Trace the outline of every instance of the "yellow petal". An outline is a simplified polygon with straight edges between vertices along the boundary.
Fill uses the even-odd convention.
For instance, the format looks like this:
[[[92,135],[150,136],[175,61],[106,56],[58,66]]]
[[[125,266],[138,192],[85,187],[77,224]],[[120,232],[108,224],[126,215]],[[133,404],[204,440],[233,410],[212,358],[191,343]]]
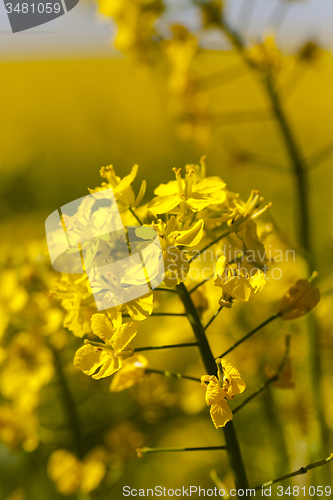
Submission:
[[[52,480],[56,483],[58,490],[62,493],[67,495],[73,493],[78,490],[80,484],[81,472],[81,465],[78,459],[71,453],[66,450],[58,450],[51,454],[48,464],[48,474]]]
[[[176,247],[169,247],[163,254],[164,261],[165,273],[164,281],[167,286],[173,287],[182,282],[186,279],[189,268],[189,262],[186,256],[185,252]]]
[[[261,270],[257,270],[257,271],[254,275],[249,278],[249,281],[251,285],[253,288],[253,293],[255,294],[262,290],[264,286],[266,283],[265,275]]]
[[[224,291],[234,298],[240,300],[244,301],[248,301],[253,289],[250,284],[249,281],[242,276],[239,275],[231,278],[227,278],[225,282],[222,287]]]
[[[209,194],[222,189],[226,186],[225,182],[224,182],[217,176],[212,176],[201,180],[197,183],[195,184],[194,189],[196,192],[201,193]]]
[[[242,379],[240,374],[236,368],[232,365],[223,359],[222,358],[223,376],[226,386],[222,387],[226,390],[228,399],[232,399],[235,395],[240,394],[245,390],[246,386]]]
[[[257,232],[257,225],[253,220],[249,218],[246,222],[242,224],[237,234],[243,241],[247,250],[250,250],[253,256],[252,258],[254,262],[257,262],[263,264],[265,260],[265,250],[264,246],[259,239]]]
[[[135,202],[133,206],[134,208],[138,207],[138,206],[141,202],[144,196],[146,189],[147,184],[145,180],[143,181],[142,181],[139,192],[136,199],[135,198]]]
[[[115,328],[113,328],[112,324],[108,318],[105,314],[99,314],[101,313],[97,314],[94,314],[92,317],[91,324],[93,333],[104,341],[104,339],[110,341],[115,331]]]
[[[111,351],[107,353],[107,357],[106,360],[100,369],[96,374],[92,375],[92,378],[99,380],[99,379],[107,377],[111,375],[121,368],[122,364],[121,360],[119,358],[115,357],[113,351],[112,353]]]
[[[214,279],[214,283],[218,286],[220,286],[219,284],[215,283],[215,280],[218,280],[221,276],[225,270],[226,264],[226,257],[223,255],[219,257],[216,263]]]
[[[116,307],[114,307],[107,310],[106,311],[107,314],[111,322],[113,327],[116,329],[120,327],[122,323],[122,314],[120,310]]]
[[[290,389],[295,387],[295,384],[292,379],[293,377],[293,371],[292,366],[291,359],[288,357],[285,362],[282,371],[279,376],[278,379],[271,383],[273,386],[282,389]],[[275,373],[270,369],[266,367],[266,374],[270,377],[274,376]]]
[[[115,374],[112,380],[110,387],[110,392],[118,392],[126,389],[131,387],[135,384],[139,383],[143,380],[145,372],[148,362],[146,358],[141,355],[137,354],[129,360],[124,362],[122,369]]]
[[[125,307],[131,318],[137,321],[141,321],[147,318],[152,314],[153,310],[153,294],[152,292],[138,299],[133,300],[125,304]]]
[[[114,188],[114,192],[117,193],[122,191],[130,186],[136,177],[138,169],[138,165],[134,165],[129,175],[126,176],[122,179],[120,181],[116,188]]]
[[[89,344],[80,348],[76,353],[74,359],[74,365],[82,370],[85,374],[89,375],[93,375],[98,368],[106,361],[108,357],[108,352],[99,350],[97,348]]]
[[[175,231],[175,245],[183,245],[191,247],[197,245],[201,240],[203,236],[203,232],[204,222],[203,220],[198,220],[190,229],[184,230]]]
[[[219,386],[217,378],[214,376],[210,376],[209,379],[209,383],[206,389],[205,399],[208,406],[210,405],[219,403],[220,401],[224,399],[225,395],[225,391]]]
[[[320,292],[318,288],[314,286],[307,280],[298,280],[296,284],[288,290],[279,303],[278,310],[281,314],[281,319],[286,320],[296,319],[306,314],[314,308],[320,302]]]
[[[210,414],[213,422],[216,428],[223,427],[225,426],[227,422],[232,420],[233,419],[233,415],[225,399],[224,399],[218,404],[213,404],[210,408]]]
[[[173,210],[181,201],[181,197],[177,194],[173,195],[155,197],[148,205],[148,210],[154,215],[163,214]]]
[[[82,471],[81,490],[84,493],[89,493],[97,488],[105,475],[106,471],[106,467],[101,461],[97,460],[90,460],[88,463],[84,464]]]
[[[214,200],[211,197],[194,193],[193,194],[190,198],[188,198],[186,202],[193,212],[196,212],[202,210],[212,204],[213,204]]]
[[[137,331],[137,324],[133,322],[126,322],[117,330],[113,337],[111,342],[116,354],[122,351],[131,341],[136,335]]]
[[[154,190],[154,194],[158,196],[163,196],[177,194],[178,192],[178,185],[177,181],[173,180],[171,181],[170,181],[166,184],[161,184]],[[185,187],[185,183],[183,179],[182,178],[183,187]]]

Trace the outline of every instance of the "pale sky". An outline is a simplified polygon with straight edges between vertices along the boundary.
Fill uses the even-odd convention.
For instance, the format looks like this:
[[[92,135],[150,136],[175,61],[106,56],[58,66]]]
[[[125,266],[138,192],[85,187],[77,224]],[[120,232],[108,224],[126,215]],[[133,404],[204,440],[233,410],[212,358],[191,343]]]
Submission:
[[[3,2],[0,0],[0,59],[32,59],[77,58],[106,57],[112,55],[110,41],[114,29],[108,19],[97,14],[97,4],[81,1],[75,8],[65,15],[48,23],[29,30],[14,34],[11,31]],[[311,38],[322,44],[327,48],[333,48],[333,0],[294,0],[281,3],[289,6],[287,14],[278,32],[278,41],[286,47],[297,47],[305,40]],[[248,33],[251,38],[256,38],[265,30],[271,28],[269,21],[276,6],[282,0],[226,0],[227,14],[230,24],[239,26],[241,11],[245,1],[249,4],[253,3],[254,9],[248,29]],[[175,22],[180,21],[185,22],[194,29],[198,24],[195,9],[181,10],[185,3],[181,0],[170,0],[171,4],[175,6],[172,13],[167,15],[167,20]],[[221,38],[212,32],[204,39],[204,44],[213,48],[221,45]]]

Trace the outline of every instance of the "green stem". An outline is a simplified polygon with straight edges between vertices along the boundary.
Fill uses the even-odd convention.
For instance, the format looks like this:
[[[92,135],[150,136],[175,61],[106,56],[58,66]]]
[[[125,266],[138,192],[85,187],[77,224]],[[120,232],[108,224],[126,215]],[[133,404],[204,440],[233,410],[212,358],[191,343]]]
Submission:
[[[171,344],[171,345],[151,346],[134,348],[135,353],[136,352],[141,352],[154,350],[158,350],[174,348],[178,348],[189,347],[198,346],[198,342],[191,342],[191,343]]]
[[[155,317],[153,316],[166,317],[172,316],[177,317],[185,317],[186,315],[186,313],[181,313],[163,312],[155,312],[150,315],[150,316]],[[131,317],[129,314],[125,313],[121,316],[126,317]]]
[[[188,343],[174,344],[169,345],[153,346],[139,347],[132,349],[136,352],[141,352],[155,350],[160,350],[173,348],[177,348],[188,347],[196,346],[199,344],[196,342],[192,342]],[[114,351],[114,348],[110,345],[102,342],[98,342],[87,339],[85,339],[84,344],[87,345],[91,345],[97,347],[97,348],[107,350]]]
[[[281,313],[277,313],[272,316],[266,320],[257,327],[251,331],[234,344],[226,351],[215,359],[224,357],[231,352],[242,343],[252,336],[254,334],[271,322],[281,316]]]
[[[190,290],[189,293],[191,294],[195,291],[201,286],[215,276],[213,275],[215,274],[211,274],[208,278],[206,278],[199,283]]]
[[[311,238],[312,231],[310,226],[309,203],[309,186],[307,174],[308,169],[293,131],[282,105],[279,95],[275,87],[273,77],[269,74],[264,75],[260,69],[248,56],[246,50],[246,45],[241,36],[226,23],[222,19],[220,27],[221,29],[229,39],[233,46],[240,54],[248,66],[259,73],[266,92],[271,102],[273,111],[276,117],[293,169],[296,182],[297,194],[299,210],[299,240],[306,255],[310,275],[315,266]],[[318,445],[318,449],[325,453],[327,449],[329,430],[323,413],[324,399],[322,388],[322,365],[320,353],[320,335],[318,335],[318,325],[313,317],[309,315],[308,324],[308,339],[310,355],[309,360],[309,372],[311,372],[312,393],[318,421],[320,426]]]
[[[211,116],[212,123],[218,126],[228,125],[228,126],[232,125],[254,123],[274,120],[274,115],[266,110],[249,110],[249,111],[217,113]]]
[[[131,213],[135,218],[140,225],[143,225],[143,223],[140,219],[136,214],[134,210],[132,209],[134,208],[129,207],[129,210]]]
[[[194,377],[189,376],[178,373],[172,373],[168,371],[166,371],[155,369],[153,369],[149,368],[144,371],[147,373],[153,373],[162,375],[167,377],[171,377],[179,379],[183,379],[190,380],[198,382],[201,382],[201,379]]]
[[[204,328],[205,332],[211,324],[215,319],[221,311],[223,308],[222,304],[219,308],[214,314],[208,322],[206,326]]]
[[[74,442],[75,449],[78,457],[82,458],[84,454],[83,449],[83,440],[82,436],[80,419],[65,376],[59,355],[56,349],[49,345],[50,349],[51,349],[53,354],[55,367],[57,372],[62,392],[62,398],[65,409],[68,416],[68,423],[72,433]]]
[[[280,128],[289,156],[293,166],[296,182],[297,191],[300,216],[299,233],[299,239],[307,256],[310,267],[312,264],[312,248],[310,236],[311,232],[309,210],[309,187],[307,175],[307,169],[297,142],[290,125],[287,119],[278,94],[275,89],[273,81],[270,77],[265,77],[264,83]]]
[[[206,90],[229,83],[241,77],[245,74],[246,70],[243,64],[238,63],[231,66],[218,71],[213,74],[209,74],[209,75],[201,79],[197,82],[200,87]]]
[[[199,347],[202,358],[207,374],[216,375],[217,369],[214,357],[212,353],[197,311],[191,298],[190,294],[182,282],[178,287],[180,294],[182,300]],[[232,421],[229,421],[223,429],[226,443],[226,447],[229,458],[231,469],[234,477],[235,483],[237,489],[244,489],[248,488],[248,482],[235,430]]]
[[[149,453],[162,452],[178,452],[199,451],[225,450],[227,446],[223,446],[191,447],[182,447],[150,448],[147,447],[143,448],[138,448],[137,451],[138,455],[140,458],[145,454]]]
[[[232,410],[233,414],[237,413],[240,410],[245,406],[257,396],[267,389],[268,386],[279,378],[282,372],[290,352],[290,339],[291,339],[290,335],[287,335],[285,341],[286,346],[285,347],[285,352],[283,358],[279,367],[276,373],[272,376],[266,380],[266,382],[261,385],[255,392],[242,402],[242,403]]]
[[[232,230],[227,230],[219,236],[207,244],[204,248],[199,251],[189,260],[189,264],[196,259],[205,251],[218,242],[222,239],[230,234],[231,234]]]
[[[259,490],[263,487],[268,487],[275,483],[283,481],[283,480],[298,476],[299,475],[306,474],[308,471],[313,469],[327,464],[333,460],[333,455],[332,453],[329,457],[323,460],[316,462],[312,463],[293,472],[273,480],[267,482],[262,485],[258,486],[253,489],[258,490]]]

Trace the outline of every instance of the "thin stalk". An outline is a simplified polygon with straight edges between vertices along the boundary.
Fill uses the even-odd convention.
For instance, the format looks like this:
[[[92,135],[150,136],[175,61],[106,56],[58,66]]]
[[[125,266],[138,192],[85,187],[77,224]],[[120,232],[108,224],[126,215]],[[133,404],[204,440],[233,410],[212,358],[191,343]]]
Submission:
[[[180,294],[182,300],[199,347],[203,363],[208,374],[216,374],[217,369],[214,357],[212,353],[197,311],[194,305],[190,294],[182,282],[178,287]],[[232,472],[234,477],[235,483],[237,489],[244,489],[248,488],[248,482],[235,430],[232,421],[229,421],[223,429],[226,443],[226,447]]]
[[[153,312],[151,316],[167,316],[182,317],[186,316],[186,313],[181,313],[163,312],[155,312],[154,314]]]
[[[175,447],[149,448],[147,447],[143,448],[139,448],[136,450],[138,455],[140,458],[145,454],[149,453],[162,452],[177,452],[200,451],[204,451],[221,450],[225,450],[226,446],[222,445],[224,446],[218,446],[196,447]]]
[[[215,244],[225,237],[232,233],[232,229],[231,231],[230,229],[226,231],[207,244],[204,248],[199,251],[189,260],[189,264],[200,256],[204,251],[208,249]]]
[[[310,237],[311,232],[309,210],[309,187],[307,173],[307,168],[304,161],[299,147],[293,132],[284,112],[279,96],[274,87],[274,84],[271,78],[267,77],[264,81],[267,92],[270,99],[288,152],[292,163],[296,180],[298,197],[298,201],[300,216],[299,239],[307,255],[307,258],[311,267],[313,261],[311,256],[312,248]]]
[[[261,77],[262,83],[271,103],[271,108],[276,118],[282,134],[285,145],[293,167],[296,180],[300,214],[300,232],[299,237],[303,247],[309,258],[311,254],[310,234],[308,200],[308,182],[306,172],[307,169],[294,134],[285,114],[273,81],[270,76]],[[259,71],[256,65],[247,55],[245,42],[239,34],[224,21],[222,21],[221,28],[233,46],[240,54],[246,63],[250,68]]]
[[[214,125],[219,126],[224,126],[240,124],[256,123],[274,120],[274,115],[266,110],[249,110],[247,111],[239,111],[218,113],[211,116],[212,121]]]
[[[171,289],[167,288],[159,287],[154,290],[156,291],[163,291],[167,292],[178,293],[178,291],[174,289],[170,288]]]
[[[246,67],[238,63],[236,64],[218,71],[213,74],[208,75],[208,76],[201,79],[197,82],[204,90],[207,90],[219,86],[227,84],[243,76],[246,71]]]
[[[224,357],[231,352],[242,343],[245,341],[268,324],[281,316],[281,313],[276,313],[247,334],[230,347],[229,349],[219,356],[216,359]]]
[[[208,322],[204,328],[205,332],[211,324],[215,319],[221,311],[223,308],[223,306],[220,306],[219,308],[214,314]]]
[[[299,469],[293,472],[275,479],[267,482],[262,485],[258,486],[253,489],[258,490],[259,490],[264,487],[268,487],[275,483],[283,481],[283,480],[298,476],[299,475],[306,474],[308,471],[313,469],[327,464],[333,460],[333,455],[332,453],[329,457],[323,460],[317,462],[311,463],[309,465],[302,467]]]
[[[135,218],[140,225],[143,225],[143,223],[137,215],[133,209],[134,208],[129,207],[129,210],[131,213]]]
[[[81,424],[79,416],[67,382],[60,359],[59,354],[56,349],[49,345],[49,346],[52,351],[54,359],[54,362],[61,388],[63,404],[68,417],[68,422],[73,438],[75,449],[78,457],[82,458],[84,453],[83,452],[83,440],[81,428]]]
[[[237,413],[240,410],[245,406],[257,396],[267,389],[268,386],[279,378],[282,372],[290,352],[290,341],[291,337],[288,335],[285,340],[286,347],[285,348],[285,352],[283,358],[277,371],[274,375],[267,379],[265,383],[264,383],[251,395],[240,404],[236,408],[232,409],[233,414]]]
[[[149,316],[154,317],[154,316],[163,317],[168,317],[172,316],[177,317],[185,317],[186,315],[186,313],[181,313],[163,312],[154,312]],[[121,316],[125,317],[130,317],[132,316],[126,313]]]
[[[189,343],[173,344],[168,345],[154,346],[138,347],[133,349],[135,353],[136,352],[140,352],[156,350],[160,350],[174,348],[180,348],[187,347],[198,346],[198,342],[193,342]],[[98,342],[87,339],[85,339],[84,344],[87,345],[91,345],[101,349],[113,351],[114,350],[112,346],[103,342]]]
[[[134,348],[135,353],[136,352],[141,352],[155,350],[160,350],[164,349],[190,347],[194,346],[198,346],[198,342],[191,342],[191,343],[171,344],[171,345],[151,346]]]
[[[196,290],[202,285],[206,282],[210,280],[210,279],[214,277],[214,274],[211,275],[207,278],[206,278],[199,283],[190,290],[189,293],[191,294]]]
[[[299,212],[299,240],[306,256],[310,275],[315,267],[311,238],[312,230],[310,225],[309,206],[309,186],[307,173],[308,167],[305,161],[284,110],[278,93],[274,85],[274,82],[271,76],[263,77],[262,73],[258,68],[255,63],[248,58],[246,50],[246,44],[240,35],[223,20],[220,25],[221,29],[229,39],[234,48],[238,51],[250,68],[256,70],[259,74],[265,90],[270,101],[288,153],[294,172],[296,183]],[[320,427],[320,438],[319,447],[325,454],[327,447],[329,430],[326,424],[323,412],[323,395],[321,386],[322,378],[322,366],[320,354],[319,336],[317,332],[317,326],[314,318],[310,315],[308,321],[308,337],[310,357],[309,362],[309,372],[311,372],[312,393]]]
[[[149,368],[145,370],[145,373],[153,373],[162,375],[167,377],[171,377],[179,379],[184,379],[199,382],[201,382],[201,379],[194,377],[189,376],[178,373],[172,373],[168,371],[166,371],[155,369],[154,369]]]
[[[328,145],[327,145],[321,149],[321,150],[314,153],[308,157],[307,162],[309,166],[308,170],[312,170],[315,167],[319,165],[327,159],[333,152],[333,145],[332,143]]]

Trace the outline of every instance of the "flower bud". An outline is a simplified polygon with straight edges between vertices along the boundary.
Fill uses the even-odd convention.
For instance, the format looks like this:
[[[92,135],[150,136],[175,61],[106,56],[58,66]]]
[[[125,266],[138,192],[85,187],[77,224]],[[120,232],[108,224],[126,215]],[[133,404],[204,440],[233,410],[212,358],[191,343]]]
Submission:
[[[320,300],[320,292],[318,288],[314,286],[306,279],[296,281],[296,284],[289,289],[282,298],[278,306],[278,311],[281,315],[281,319],[286,320],[295,319],[304,315],[316,307]]]

